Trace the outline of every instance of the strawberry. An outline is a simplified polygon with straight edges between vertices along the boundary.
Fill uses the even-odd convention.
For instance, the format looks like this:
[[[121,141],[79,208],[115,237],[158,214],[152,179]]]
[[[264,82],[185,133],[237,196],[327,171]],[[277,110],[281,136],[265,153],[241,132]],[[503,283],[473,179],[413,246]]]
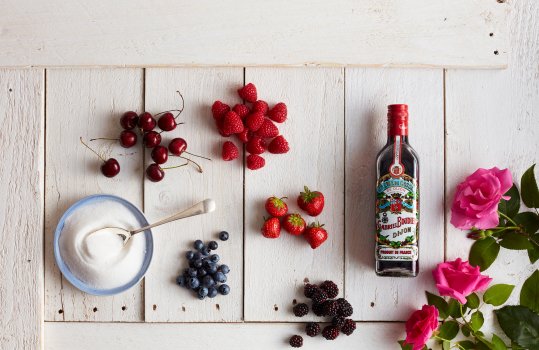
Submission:
[[[310,245],[312,249],[316,249],[318,247],[327,240],[328,236],[327,231],[322,227],[325,225],[323,225],[312,223],[306,230],[305,234],[305,238]]]
[[[304,186],[305,192],[301,192],[297,199],[297,203],[300,208],[306,212],[311,216],[315,216],[319,215],[322,211],[324,207],[324,197],[322,193],[318,191],[313,191],[315,192],[310,191],[308,187]]]
[[[268,147],[269,152],[275,154],[280,154],[287,153],[289,150],[289,145],[287,140],[281,135],[273,139],[270,143]]]
[[[268,103],[262,100],[258,100],[254,102],[252,107],[252,111],[257,112],[261,112],[265,116],[268,111]]]
[[[265,159],[262,157],[258,155],[253,154],[249,154],[246,159],[247,167],[251,170],[257,170],[265,166]]]
[[[264,121],[260,127],[256,132],[256,136],[257,135],[263,138],[271,138],[275,137],[279,135],[279,131],[277,127],[275,125],[269,118],[265,118]]]
[[[250,83],[237,90],[240,97],[244,100],[248,102],[254,103],[257,99],[257,90],[254,84]]]
[[[212,108],[211,107],[213,117],[216,121],[222,119],[225,114],[229,111],[230,111],[230,107],[222,102],[218,100],[213,103]]]
[[[266,210],[271,216],[276,217],[281,217],[287,214],[288,208],[287,204],[282,200],[287,197],[278,198],[274,196],[272,196],[266,200],[265,207]]]
[[[254,136],[247,142],[246,149],[250,154],[260,154],[264,153],[266,149],[266,145],[264,139],[263,139],[258,136]]]
[[[222,150],[222,159],[226,161],[230,161],[236,159],[239,155],[239,151],[235,144],[229,141],[225,141],[223,145]]]
[[[233,111],[228,111],[223,118],[223,125],[222,130],[224,134],[234,134],[242,132],[244,130],[244,126],[242,121],[238,114]]]
[[[244,104],[237,104],[231,109],[239,115],[242,120],[250,113],[250,109]]]
[[[235,134],[242,143],[246,143],[250,140],[252,136],[252,132],[247,128],[245,128],[241,133]]]
[[[278,123],[280,123],[284,122],[287,118],[287,105],[281,102],[277,104],[268,112],[268,114],[269,118]]]
[[[261,127],[264,122],[265,118],[262,112],[254,112],[250,114],[245,118],[245,126],[250,129],[249,130],[253,131],[257,131]]]
[[[291,234],[297,236],[297,235],[301,235],[305,230],[306,224],[304,220],[300,215],[301,214],[289,214],[284,217],[282,225],[284,229],[285,230]]]
[[[280,235],[281,227],[279,219],[275,217],[273,217],[266,220],[265,221],[262,227],[261,231],[264,237],[269,238],[273,238],[271,239],[278,238]]]

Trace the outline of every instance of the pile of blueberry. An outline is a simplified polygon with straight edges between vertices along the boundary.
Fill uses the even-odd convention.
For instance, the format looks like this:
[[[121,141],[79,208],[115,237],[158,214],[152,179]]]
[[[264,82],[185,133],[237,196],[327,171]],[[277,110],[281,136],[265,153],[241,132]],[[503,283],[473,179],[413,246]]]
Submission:
[[[219,248],[217,241],[211,241],[205,244],[200,240],[196,240],[193,245],[195,250],[186,252],[185,256],[188,261],[189,267],[184,270],[183,274],[179,275],[176,280],[177,284],[183,287],[193,290],[201,301],[207,297],[214,298],[219,294],[227,296],[230,292],[230,287],[226,283],[227,279],[227,275],[230,271],[229,267],[224,264],[219,264],[220,259],[219,255],[212,253]],[[225,231],[219,232],[219,238],[223,241],[228,240],[229,234]]]

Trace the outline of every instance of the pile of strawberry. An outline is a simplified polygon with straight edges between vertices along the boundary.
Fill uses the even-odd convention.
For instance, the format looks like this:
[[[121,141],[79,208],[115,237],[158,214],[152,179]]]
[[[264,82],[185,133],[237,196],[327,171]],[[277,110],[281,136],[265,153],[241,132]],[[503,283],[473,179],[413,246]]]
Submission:
[[[264,237],[269,238],[276,238],[280,237],[281,227],[290,234],[296,236],[302,235],[310,245],[312,249],[316,249],[327,240],[328,236],[327,231],[318,223],[311,223],[308,227],[302,216],[298,213],[288,214],[288,206],[284,200],[287,197],[278,198],[274,196],[267,199],[265,205],[265,209],[272,216],[264,221],[261,231]],[[301,192],[297,199],[298,206],[310,216],[316,217],[323,211],[325,199],[322,193],[318,191],[310,191],[306,185],[304,188],[305,192]]]
[[[267,102],[258,99],[257,90],[254,84],[250,83],[238,90],[238,94],[246,102],[242,104],[237,104],[232,108],[219,100],[214,102],[212,106],[212,114],[219,132],[221,136],[226,137],[236,136],[240,142],[246,145],[246,149],[249,154],[246,159],[247,167],[253,171],[265,166],[265,159],[261,156],[266,150],[274,154],[283,154],[289,151],[288,141],[281,135],[275,123],[283,123],[287,118],[287,107],[285,103],[279,102],[270,109]],[[229,162],[239,157],[239,148],[231,141],[225,141],[222,148],[222,159]]]

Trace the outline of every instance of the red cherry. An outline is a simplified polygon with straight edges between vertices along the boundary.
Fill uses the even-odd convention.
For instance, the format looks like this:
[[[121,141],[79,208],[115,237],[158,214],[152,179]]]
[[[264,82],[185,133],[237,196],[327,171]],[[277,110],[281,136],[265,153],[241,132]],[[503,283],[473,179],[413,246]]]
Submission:
[[[169,144],[168,148],[171,153],[177,156],[180,156],[187,148],[187,142],[182,138],[173,138]]]
[[[154,129],[156,125],[156,121],[150,113],[146,112],[144,112],[139,116],[138,125],[143,131],[150,131]]]
[[[153,163],[148,166],[146,170],[146,174],[149,180],[153,182],[157,182],[161,181],[164,177],[165,174],[164,171],[158,164]]]
[[[123,129],[128,130],[133,129],[137,124],[139,119],[137,113],[133,111],[129,111],[124,113],[120,119],[120,123]]]
[[[159,118],[158,123],[159,128],[164,131],[170,131],[175,129],[177,125],[177,124],[174,117],[172,113],[168,112],[166,113],[165,113]]]
[[[121,146],[125,148],[129,148],[135,145],[137,141],[137,134],[134,132],[130,130],[125,130],[123,131],[122,131],[119,138]]]
[[[149,131],[145,133],[144,132],[143,140],[143,144],[148,148],[154,148],[154,147],[159,145],[160,144],[162,139],[160,133],[159,133],[155,131]]]
[[[166,147],[162,146],[158,145],[160,146],[157,146],[152,150],[151,155],[152,159],[158,164],[165,164],[168,159],[168,150]]]
[[[113,158],[109,158],[109,159],[105,161],[101,167],[101,171],[105,176],[110,178],[116,176],[120,171],[120,166],[117,160]]]

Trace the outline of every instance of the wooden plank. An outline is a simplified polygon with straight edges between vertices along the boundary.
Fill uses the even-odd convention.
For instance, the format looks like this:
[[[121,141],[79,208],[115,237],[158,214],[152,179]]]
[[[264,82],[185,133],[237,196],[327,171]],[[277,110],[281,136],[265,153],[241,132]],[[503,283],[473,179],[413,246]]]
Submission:
[[[444,164],[443,115],[443,70],[410,70],[346,69],[346,287],[346,296],[355,308],[354,318],[361,320],[407,320],[411,308],[417,307],[424,298],[423,291],[432,288],[431,269],[444,258],[443,211]],[[410,112],[410,142],[420,156],[421,213],[420,254],[420,275],[412,279],[377,277],[374,271],[374,193],[375,173],[374,166],[377,153],[387,141],[387,105],[394,103],[408,103]]]
[[[185,99],[185,109],[179,120],[186,122],[171,132],[163,133],[163,144],[167,145],[172,138],[181,137],[188,142],[188,152],[209,157],[214,161],[207,161],[187,155],[201,164],[205,172],[201,174],[192,167],[166,170],[164,181],[156,183],[145,180],[145,211],[149,218],[157,220],[172,214],[206,198],[213,198],[217,204],[216,212],[203,216],[181,220],[154,230],[155,249],[154,258],[145,283],[145,299],[146,321],[184,321],[188,322],[237,321],[242,320],[243,260],[243,171],[241,162],[228,163],[221,160],[221,138],[217,132],[211,113],[211,105],[214,100],[221,99],[233,104],[241,101],[234,90],[243,85],[243,68],[184,69],[146,69],[146,109],[154,113],[179,108],[180,100],[176,90],[181,91]],[[220,245],[217,251],[222,261],[231,268],[227,283],[231,288],[231,294],[201,301],[190,291],[175,285],[175,277],[187,267],[184,254],[197,238],[206,241],[217,240]],[[222,229],[230,232],[230,239],[225,242],[218,241],[217,236]],[[171,157],[165,166],[181,164],[186,161]],[[147,165],[152,162],[148,151],[146,158]]]
[[[47,70],[46,151],[46,198],[45,225],[46,231],[45,260],[45,289],[46,320],[85,321],[138,321],[143,319],[142,302],[143,298],[141,285],[137,285],[130,290],[114,297],[100,297],[87,295],[77,290],[62,278],[54,260],[52,243],[55,228],[60,217],[70,205],[85,196],[98,193],[106,193],[118,195],[128,200],[138,207],[142,208],[142,154],[140,148],[127,150],[110,141],[96,141],[91,143],[98,151],[110,154],[118,159],[121,165],[121,173],[113,179],[104,177],[99,170],[100,163],[97,157],[80,144],[79,136],[87,140],[93,137],[117,137],[120,132],[119,118],[124,111],[131,110],[142,111],[143,74],[141,69],[69,69],[69,70]],[[137,152],[130,156],[117,156],[129,152]]]
[[[43,176],[44,169],[43,158],[43,104],[44,74],[43,70],[26,70],[0,70],[0,122],[2,126],[0,133],[0,144],[3,154],[0,169],[0,192],[2,196],[0,203],[0,240],[2,247],[0,253],[0,336],[0,349],[41,349],[43,345]]]
[[[416,66],[501,68],[507,65],[506,16],[509,6],[495,0],[442,0],[434,2],[429,0],[338,0],[334,1],[314,0],[265,2],[263,6],[253,6],[252,1],[213,1],[163,0],[148,2],[142,0],[94,1],[91,6],[84,3],[53,0],[48,2],[24,1],[6,3],[0,15],[2,26],[0,33],[0,66],[36,66],[110,65],[119,66],[184,65],[323,65]]]
[[[297,320],[291,311],[294,298],[298,301],[304,299],[303,292],[304,281],[320,282],[328,279],[333,280],[342,287],[343,283],[344,219],[344,137],[344,70],[334,68],[315,69],[303,68],[247,68],[246,73],[246,83],[253,82],[258,88],[259,98],[265,99],[271,104],[283,101],[287,103],[289,117],[285,123],[279,125],[280,130],[289,142],[291,151],[283,155],[266,154],[266,167],[256,171],[246,170],[245,181],[245,310],[245,319],[251,321],[286,321]],[[283,231],[279,240],[270,240],[263,237],[260,232],[265,213],[264,202],[271,195],[288,196],[289,212],[299,212],[295,200],[304,185],[323,192],[326,200],[325,210],[317,219],[324,224],[329,233],[328,241],[314,251],[302,237],[294,237]],[[305,216],[308,223],[313,222],[313,218]],[[316,319],[312,314],[304,318]]]
[[[465,232],[454,228],[450,223],[450,210],[456,186],[479,167],[490,168],[495,166],[510,169],[515,182],[520,185],[520,178],[524,171],[539,159],[539,150],[537,146],[537,130],[539,130],[539,119],[536,114],[539,109],[539,69],[536,63],[539,44],[539,2],[530,0],[516,2],[510,20],[510,39],[514,46],[510,58],[512,62],[508,70],[501,72],[479,72],[450,70],[446,72],[447,134],[446,154],[447,160],[447,178],[446,197],[447,219],[446,223],[447,259],[463,258],[467,259],[472,240],[467,239]],[[508,283],[517,285],[516,290],[533,271],[539,267],[539,262],[531,266],[525,251],[512,251],[502,248],[496,261],[485,273],[495,278],[493,283]],[[487,311],[485,323],[489,326],[497,324],[492,318],[492,313]],[[508,302],[510,304],[518,303],[518,293],[514,292]]]

